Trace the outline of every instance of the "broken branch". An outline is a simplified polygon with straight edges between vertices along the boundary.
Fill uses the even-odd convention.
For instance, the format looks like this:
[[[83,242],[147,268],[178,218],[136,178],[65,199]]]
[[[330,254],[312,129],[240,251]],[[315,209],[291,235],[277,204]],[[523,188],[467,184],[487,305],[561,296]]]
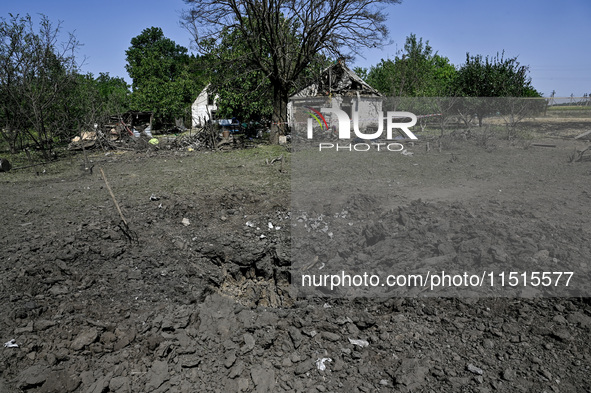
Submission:
[[[111,188],[108,182],[104,172],[102,168],[99,168],[100,171],[107,188],[112,198],[124,225],[127,227],[127,222],[124,217],[121,210],[119,205]]]

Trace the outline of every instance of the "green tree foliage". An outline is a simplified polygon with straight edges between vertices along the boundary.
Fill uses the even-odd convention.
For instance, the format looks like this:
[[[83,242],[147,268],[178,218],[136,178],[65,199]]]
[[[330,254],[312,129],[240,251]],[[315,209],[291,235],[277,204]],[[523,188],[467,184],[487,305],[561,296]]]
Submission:
[[[132,80],[132,107],[137,110],[154,112],[156,120],[169,124],[173,119],[187,115],[191,104],[196,94],[203,86],[201,79],[196,73],[198,69],[193,65],[199,60],[188,54],[188,49],[178,45],[170,39],[164,36],[162,29],[155,27],[151,27],[142,31],[142,33],[131,40],[131,45],[126,52],[127,63],[126,68]]]
[[[369,70],[367,68],[363,67],[354,67],[353,70],[353,72],[366,82],[368,78],[368,74]]]
[[[463,96],[474,97],[539,97],[542,95],[536,91],[531,84],[531,79],[528,75],[529,67],[521,65],[517,60],[517,57],[509,58],[504,58],[504,52],[491,58],[487,55],[484,59],[481,55],[471,56],[467,52],[466,59],[466,63],[459,68],[456,80],[456,88],[459,94]]]
[[[492,58],[488,56],[484,58],[480,55],[472,56],[467,52],[466,63],[459,68],[457,77],[455,81],[457,94],[468,97],[541,97],[540,93],[535,90],[531,84],[531,79],[528,75],[529,67],[522,65],[517,61],[517,57],[505,58],[503,53]],[[507,101],[503,100],[488,101],[484,100],[462,100],[466,107],[458,110],[476,113],[481,127],[483,119],[491,113],[495,113],[500,109],[490,103],[495,102],[499,105]]]
[[[68,115],[67,104],[76,79],[77,66],[75,62],[74,53],[79,44],[71,33],[65,42],[59,42],[60,32],[60,23],[55,27],[45,15],[41,15],[37,31],[33,19],[28,15],[22,17],[10,15],[10,19],[0,18],[0,94],[3,98],[0,102],[0,134],[14,152],[30,143],[43,152],[46,159],[52,156],[53,144],[56,140],[65,139],[72,133],[68,126]]]
[[[107,73],[99,73],[99,76],[95,80],[100,99],[107,105],[107,110],[112,114],[127,111],[129,104],[130,87],[122,77],[112,77]]]
[[[424,42],[412,33],[406,40],[403,53],[393,60],[387,59],[370,68],[365,81],[385,95],[394,96],[444,96],[453,93],[453,83],[456,76],[456,70],[447,58],[441,56],[434,52],[428,41]]]
[[[247,41],[238,30],[225,29],[220,43],[210,42],[211,47],[207,50],[208,54],[201,63],[205,67],[204,71],[210,84],[210,93],[217,95],[218,117],[223,118],[235,117],[244,122],[254,121],[266,123],[271,121],[273,110],[273,100],[272,87],[270,81],[262,71],[244,59],[248,52]],[[321,55],[316,55],[293,84],[289,94],[294,93],[307,85],[330,64],[329,60]],[[291,38],[296,41],[296,36]]]
[[[90,74],[83,75],[79,73],[73,53],[80,45],[73,35],[69,34],[64,42],[60,42],[60,23],[55,27],[46,16],[41,15],[37,27],[30,16],[21,17],[11,15],[9,19],[0,18],[0,113],[0,135],[14,153],[25,148],[33,147],[42,152],[45,159],[54,156],[54,143],[67,143],[76,134],[84,130],[92,130],[95,123],[101,124],[108,120],[109,115],[124,112],[129,108],[129,87],[122,78],[111,77],[107,74],[100,74],[96,79]]]
[[[398,3],[400,0],[378,0],[374,1],[344,0],[329,1],[307,0],[282,1],[277,0],[184,0],[192,8],[182,17],[187,27],[193,30],[196,42],[203,54],[210,54],[211,44],[220,42],[229,31],[237,31],[244,42],[245,53],[235,59],[253,71],[259,71],[268,80],[273,103],[271,137],[272,143],[277,143],[280,135],[287,132],[287,105],[289,94],[295,90],[297,82],[312,61],[320,54],[335,58],[345,57],[345,50],[357,51],[361,48],[381,45],[387,35],[385,16],[379,8],[379,4]]]
[[[69,128],[73,130],[90,130],[94,128],[94,124],[102,124],[106,123],[111,115],[122,113],[129,110],[130,98],[130,92],[129,87],[123,78],[116,77],[112,77],[107,73],[100,73],[98,77],[94,78],[93,74],[77,74],[74,86],[69,97],[69,103],[66,107],[68,111],[68,116]]]
[[[202,63],[204,73],[207,77],[210,88],[209,93],[217,96],[216,102],[218,107],[217,116],[221,118],[228,118],[237,117],[241,122],[256,121],[262,121],[271,117],[272,109],[272,95],[269,81],[261,71],[242,59],[248,51],[246,43],[239,30],[224,29],[222,39],[218,42],[210,41],[207,55]]]

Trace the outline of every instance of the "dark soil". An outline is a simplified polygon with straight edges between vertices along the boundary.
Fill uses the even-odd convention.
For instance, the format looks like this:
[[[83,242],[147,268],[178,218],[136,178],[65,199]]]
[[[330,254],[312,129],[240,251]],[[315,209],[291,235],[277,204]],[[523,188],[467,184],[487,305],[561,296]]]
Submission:
[[[354,200],[343,198],[309,207],[307,213],[344,211],[364,225],[350,230],[364,240],[362,252],[374,260],[383,252],[400,253],[409,264],[451,254],[455,261],[477,258],[490,265],[500,261],[565,263],[582,274],[577,293],[548,297],[531,294],[430,297],[415,293],[378,297],[344,293],[336,297],[297,297],[297,287],[290,286],[291,228],[303,210],[292,211],[290,196],[290,154],[284,149],[259,148],[223,153],[189,152],[131,152],[92,155],[93,171],[85,170],[80,155],[60,166],[48,166],[40,177],[24,170],[1,173],[1,249],[0,339],[18,345],[0,349],[0,392],[295,392],[591,392],[591,302],[588,288],[591,253],[591,161],[568,162],[574,148],[587,146],[587,141],[544,139],[514,142],[457,138],[439,150],[426,151],[423,143],[408,148],[414,155],[396,157],[397,172],[391,176],[395,189],[389,197],[377,197],[356,189]],[[308,255],[326,263],[336,257],[329,249],[309,248]],[[98,168],[103,168],[127,224],[123,223]],[[266,164],[283,153],[285,163]],[[556,144],[553,148],[532,146],[532,142]],[[351,250],[351,259],[364,257]]]

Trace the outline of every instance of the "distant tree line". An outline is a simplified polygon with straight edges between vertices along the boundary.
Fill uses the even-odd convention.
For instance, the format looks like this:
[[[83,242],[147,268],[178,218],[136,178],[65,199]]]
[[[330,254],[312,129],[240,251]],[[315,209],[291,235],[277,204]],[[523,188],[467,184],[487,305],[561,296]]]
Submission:
[[[440,97],[449,96],[472,97],[541,97],[540,93],[533,88],[529,74],[529,67],[519,64],[517,57],[505,58],[504,52],[493,57],[467,54],[465,63],[457,67],[451,64],[447,58],[435,53],[427,40],[424,44],[422,38],[417,39],[416,35],[411,34],[406,40],[403,51],[393,59],[382,60],[368,70],[359,68],[355,69],[368,83],[385,95],[392,96],[407,96]]]
[[[367,82],[386,96],[395,97],[435,97],[448,98],[430,102],[437,102],[438,112],[451,111],[467,116],[476,115],[480,126],[485,117],[500,110],[505,111],[509,109],[498,105],[508,105],[506,100],[453,100],[449,98],[468,97],[542,97],[532,86],[528,66],[521,65],[516,57],[506,58],[504,52],[493,56],[471,55],[467,52],[465,63],[456,67],[446,58],[433,51],[428,42],[411,34],[405,41],[404,49],[393,59],[382,60],[376,65],[369,68],[356,68],[355,71]],[[527,112],[540,109],[546,103],[522,102],[519,110],[523,113],[523,105],[528,108]],[[512,101],[510,110],[515,111],[516,101]]]
[[[71,33],[63,42],[60,24],[55,25],[43,14],[37,27],[29,15],[0,19],[0,136],[13,152],[32,147],[42,151],[45,158],[51,158],[55,144],[66,142],[81,131],[92,129],[95,123],[103,124],[112,115],[134,110],[154,112],[155,126],[171,124],[178,118],[190,119],[190,105],[204,86],[210,85],[210,93],[218,96],[219,116],[234,116],[243,121],[270,121],[274,138],[285,131],[287,97],[305,86],[337,57],[350,58],[341,49],[346,46],[356,51],[361,47],[376,44],[387,35],[384,15],[363,2],[340,0],[333,3],[310,1],[295,1],[288,4],[247,0],[236,2],[211,0],[206,2],[185,1],[194,8],[182,17],[187,26],[192,25],[200,55],[195,55],[165,36],[159,27],[149,27],[133,38],[126,53],[127,70],[132,81],[131,87],[121,78],[102,73],[97,76],[81,73],[74,55],[80,44]],[[356,68],[358,74],[384,95],[404,97],[540,97],[532,86],[528,67],[520,64],[516,57],[506,58],[503,53],[492,57],[467,54],[465,63],[456,67],[420,38],[410,34],[402,50],[394,59],[383,60],[368,69]],[[346,20],[355,20],[357,24],[375,28],[373,33],[357,33],[347,27]],[[298,12],[312,6],[305,19]],[[332,19],[332,30],[321,24]],[[208,36],[202,32],[208,26],[212,28]],[[383,3],[398,3],[390,0]]]

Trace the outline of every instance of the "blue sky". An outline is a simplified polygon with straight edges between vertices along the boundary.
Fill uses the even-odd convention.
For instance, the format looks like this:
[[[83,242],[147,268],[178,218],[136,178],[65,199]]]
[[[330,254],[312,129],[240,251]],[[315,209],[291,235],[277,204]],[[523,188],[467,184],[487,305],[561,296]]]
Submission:
[[[521,64],[530,66],[530,75],[535,88],[547,97],[554,89],[557,96],[581,96],[585,93],[591,93],[591,48],[589,32],[591,25],[591,0],[573,0],[562,2],[555,0],[450,0],[406,0],[400,4],[386,7],[391,43],[380,49],[368,50],[351,65],[366,67],[377,64],[382,58],[394,58],[398,49],[402,49],[406,37],[413,33],[427,41],[440,55],[448,57],[453,64],[462,65],[467,53],[493,56],[504,49],[507,57],[517,56]],[[81,71],[94,73],[107,72],[112,76],[121,76],[129,80],[125,67],[125,51],[130,45],[131,38],[140,34],[143,29],[153,26],[162,27],[165,36],[186,47],[191,46],[191,35],[179,25],[180,12],[187,7],[182,0],[137,0],[90,2],[63,0],[26,0],[18,2],[1,2],[0,16],[7,18],[9,14],[45,14],[53,21],[62,21],[63,32],[73,32],[83,45],[78,52],[79,60],[86,59]]]

